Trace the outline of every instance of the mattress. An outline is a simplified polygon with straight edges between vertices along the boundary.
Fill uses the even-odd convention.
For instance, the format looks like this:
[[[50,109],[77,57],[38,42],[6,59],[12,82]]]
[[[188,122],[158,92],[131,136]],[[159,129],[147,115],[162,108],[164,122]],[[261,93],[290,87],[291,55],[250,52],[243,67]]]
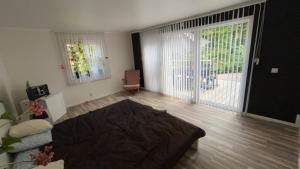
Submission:
[[[140,104],[128,99],[111,105],[65,121],[54,126],[52,130],[54,156],[54,160],[64,159],[65,163],[65,169],[168,169],[172,168],[188,148],[198,139],[205,136],[205,131],[191,124],[169,114],[165,111],[156,110],[149,106]]]

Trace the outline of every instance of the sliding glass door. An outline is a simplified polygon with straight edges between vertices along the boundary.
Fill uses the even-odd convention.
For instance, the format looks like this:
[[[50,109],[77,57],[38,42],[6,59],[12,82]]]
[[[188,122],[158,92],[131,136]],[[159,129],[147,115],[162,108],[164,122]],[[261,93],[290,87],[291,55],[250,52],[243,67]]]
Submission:
[[[162,34],[162,65],[161,69],[162,73],[162,85],[163,87],[162,92],[168,95],[174,96],[183,99],[187,100],[192,101],[194,94],[194,68],[195,62],[194,64],[195,50],[194,48],[195,44],[195,30],[186,30],[184,31],[177,31],[165,33]]]
[[[249,55],[250,40],[252,29],[252,20],[250,16],[245,18],[212,24],[206,26],[192,27],[188,29],[182,29],[182,24],[176,24],[168,27],[160,31],[155,31],[147,32],[142,34],[143,63],[144,67],[146,83],[146,88],[189,101],[189,102],[202,103],[215,106],[234,111],[241,112],[243,107],[243,101],[245,90],[245,85]]]
[[[196,79],[195,88],[195,99],[196,103],[202,103],[220,107],[231,110],[241,112],[243,107],[243,102],[245,91],[245,84],[247,73],[247,69],[249,57],[249,50],[252,26],[252,22],[250,18],[232,21],[225,23],[206,26],[198,28],[196,36],[197,40],[197,49],[196,61],[197,69],[194,78]]]

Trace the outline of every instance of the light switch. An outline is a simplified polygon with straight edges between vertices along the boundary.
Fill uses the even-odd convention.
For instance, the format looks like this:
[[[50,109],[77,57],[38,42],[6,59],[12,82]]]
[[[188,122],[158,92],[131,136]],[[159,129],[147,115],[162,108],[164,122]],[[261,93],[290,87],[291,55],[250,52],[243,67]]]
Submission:
[[[279,72],[279,68],[272,68],[271,70],[271,74],[278,74]]]

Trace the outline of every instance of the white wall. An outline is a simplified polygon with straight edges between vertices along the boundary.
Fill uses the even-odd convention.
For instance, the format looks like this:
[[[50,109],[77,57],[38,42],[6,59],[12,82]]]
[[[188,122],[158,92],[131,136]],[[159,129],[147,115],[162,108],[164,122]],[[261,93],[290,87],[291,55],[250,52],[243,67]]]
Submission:
[[[111,71],[111,78],[106,80],[102,80],[94,82],[72,86],[67,85],[64,70],[60,69],[60,65],[64,62],[63,61],[54,33],[48,30],[16,29],[1,28],[0,31],[0,52],[3,57],[4,64],[5,64],[10,81],[13,99],[17,105],[19,101],[26,98],[25,88],[27,79],[31,85],[48,84],[50,92],[54,93],[62,91],[64,95],[67,106],[71,106],[93,99],[105,96],[122,90],[122,81],[124,70],[133,68],[133,57],[130,37],[130,33],[105,33],[105,38]]]
[[[7,111],[14,114],[16,113],[15,107],[11,91],[11,87],[9,78],[8,77],[5,65],[3,64],[3,60],[1,54],[1,50],[0,53],[0,101],[4,101],[3,102],[5,106],[6,110]]]

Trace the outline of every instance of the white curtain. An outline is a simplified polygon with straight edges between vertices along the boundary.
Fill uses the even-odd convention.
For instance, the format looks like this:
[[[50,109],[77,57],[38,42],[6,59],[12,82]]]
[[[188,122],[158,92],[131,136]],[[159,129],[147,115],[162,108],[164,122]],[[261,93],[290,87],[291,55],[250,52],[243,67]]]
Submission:
[[[104,39],[103,33],[68,33],[60,32],[56,33],[59,44],[61,48],[63,58],[69,84],[75,84],[93,81],[103,79],[110,78],[110,68],[108,62],[108,58],[106,55]]]
[[[149,31],[151,32],[146,32],[142,34],[141,35],[141,39],[143,58],[142,56],[143,65],[145,88],[151,91],[153,91],[157,92],[161,91],[161,65],[160,67],[161,60],[161,56],[160,58],[161,52],[161,39],[160,32],[158,31]]]
[[[229,22],[221,22],[199,26],[194,26],[195,22],[190,22],[186,24],[181,23],[175,24],[162,28],[141,33],[142,54],[145,82],[145,88],[152,91],[160,92],[164,94],[182,99],[188,102],[202,103],[219,107],[235,111],[242,111],[245,84],[248,61],[250,41],[251,18],[244,18],[242,19],[233,19]],[[211,23],[213,18],[202,18],[201,23]],[[233,16],[239,16],[234,11]]]
[[[194,51],[195,39],[193,30],[182,30],[178,27],[172,26],[173,27],[168,27],[164,30],[157,30],[145,32],[141,33],[141,39],[143,58],[142,56],[145,84],[145,88],[151,91],[161,92],[168,95],[177,97],[182,99],[191,101],[193,97],[193,93],[191,89],[193,88],[193,73],[192,71],[194,63],[194,57],[195,53]]]
[[[193,85],[194,87],[193,74],[195,54],[194,47],[195,49],[195,35],[194,30],[180,30],[179,26],[174,25],[174,26],[168,28],[161,33],[162,37],[162,46],[163,44],[162,53],[162,62],[163,88],[162,92],[165,94],[177,97],[188,101],[192,101],[193,97]]]

